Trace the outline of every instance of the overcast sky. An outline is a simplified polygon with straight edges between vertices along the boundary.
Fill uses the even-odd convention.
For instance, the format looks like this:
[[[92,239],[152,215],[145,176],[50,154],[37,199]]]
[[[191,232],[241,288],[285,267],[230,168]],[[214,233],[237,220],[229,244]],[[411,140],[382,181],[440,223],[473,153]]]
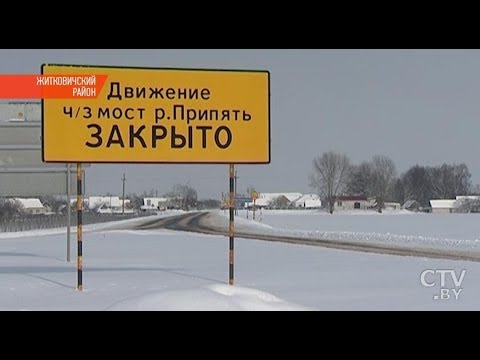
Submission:
[[[376,154],[386,155],[393,159],[400,174],[414,164],[429,165],[464,162],[470,167],[473,183],[480,183],[479,141],[480,137],[480,50],[218,50],[13,50],[1,49],[0,54],[0,74],[39,73],[41,63],[54,63],[166,67],[253,69],[269,70],[271,74],[271,165],[238,165],[238,192],[244,192],[247,186],[254,185],[259,192],[309,192],[308,179],[314,157],[331,150],[347,154],[354,163],[369,159]],[[188,182],[196,188],[201,198],[220,198],[221,192],[228,190],[228,165],[92,165],[87,171],[87,194],[121,193],[122,186],[121,177],[126,172],[126,193],[154,189],[161,195],[175,184]]]

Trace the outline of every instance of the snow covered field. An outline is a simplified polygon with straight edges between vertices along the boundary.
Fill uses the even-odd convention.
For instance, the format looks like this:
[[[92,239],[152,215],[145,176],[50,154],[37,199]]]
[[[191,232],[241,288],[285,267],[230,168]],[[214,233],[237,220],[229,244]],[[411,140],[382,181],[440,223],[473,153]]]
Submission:
[[[125,230],[107,230],[106,225],[86,226],[84,238],[84,292],[76,291],[75,235],[72,235],[72,263],[65,262],[65,234],[58,230],[24,233],[22,237],[15,237],[11,234],[0,234],[0,310],[305,310],[480,310],[480,263],[383,255],[241,239],[236,240],[235,287],[226,286],[228,275],[228,237],[160,230],[137,231]],[[474,215],[408,215],[334,216],[303,212],[297,214],[264,212],[262,222],[282,228],[316,231],[385,232],[437,238],[478,239],[475,228],[480,228]],[[457,301],[449,290],[450,299],[440,300],[441,289],[462,289]],[[466,269],[463,281],[459,287],[448,276],[452,270],[457,277]],[[446,283],[441,287],[438,270],[447,270]],[[422,286],[421,275],[425,270],[429,271],[424,280],[433,286]],[[250,222],[237,218],[239,225],[248,226]]]
[[[414,213],[407,211],[385,211],[381,214],[373,211],[349,212],[337,212],[332,215],[323,211],[314,210],[308,211],[277,211],[262,211],[262,222],[277,228],[297,229],[327,231],[346,231],[368,233],[386,233],[404,235],[459,239],[480,239],[480,214],[438,214]],[[243,218],[246,212],[242,212]]]
[[[247,221],[246,211],[240,211],[236,221],[239,229],[243,226],[250,228],[254,227],[263,233],[333,240],[344,240],[369,243],[390,244],[401,246],[424,248],[438,248],[456,250],[464,250],[480,252],[480,214],[436,214],[414,213],[406,211],[388,211],[381,214],[371,211],[336,212],[332,215],[324,211],[318,210],[292,211],[270,210],[264,210],[256,215],[256,221],[252,222],[252,214],[250,210]],[[217,213],[225,218],[229,215],[225,212],[220,211]]]

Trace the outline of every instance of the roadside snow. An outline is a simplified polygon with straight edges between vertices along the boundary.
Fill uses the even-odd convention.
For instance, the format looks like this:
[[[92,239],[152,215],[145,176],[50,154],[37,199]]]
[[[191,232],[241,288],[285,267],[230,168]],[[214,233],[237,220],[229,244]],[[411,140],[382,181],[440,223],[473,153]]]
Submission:
[[[125,310],[129,309],[184,310],[280,310],[305,308],[319,310],[480,310],[480,263],[472,262],[384,255],[253,240],[239,239],[235,242],[235,284],[233,288],[226,285],[228,277],[228,237],[164,230],[131,231],[117,230],[87,233],[84,238],[83,261],[83,292],[76,291],[77,274],[75,256],[70,263],[65,261],[65,234],[17,239],[3,239],[0,243],[0,310]],[[457,275],[466,269],[460,300],[434,300],[440,293],[440,276],[429,275],[428,282],[436,282],[434,287],[423,287],[420,281],[421,273],[428,269],[453,269]],[[455,286],[449,278],[447,287]]]
[[[195,288],[187,290],[168,291],[145,295],[119,302],[107,310],[122,311],[234,311],[304,311],[309,309],[305,307],[288,303],[267,292],[249,288],[219,284],[213,284],[199,288]]]
[[[82,228],[82,232],[88,233],[93,232],[112,230],[123,228],[127,225],[131,225],[164,217],[169,217],[179,215],[185,212],[181,211],[173,210],[175,211],[170,211],[160,212],[156,215],[139,217],[137,218],[101,223],[85,225]],[[66,234],[67,227],[59,227],[61,228],[44,229],[16,232],[0,232],[0,239],[7,239],[29,237],[33,236],[36,237],[53,235]],[[71,234],[76,234],[77,230],[77,226],[71,225]]]
[[[416,247],[425,249],[432,248],[440,248],[454,250],[471,250],[480,251],[480,226],[478,225],[480,218],[479,214],[416,214],[401,212],[387,212],[380,214],[373,212],[359,212],[355,215],[342,213],[331,215],[322,211],[263,211],[261,217],[257,216],[254,222],[250,212],[248,220],[244,211],[235,218],[235,229],[240,232],[270,235],[297,237],[307,239],[316,239],[336,241],[348,241],[362,243],[391,244],[401,246]],[[210,219],[209,225],[226,230],[228,226],[228,214],[222,211],[217,211]]]

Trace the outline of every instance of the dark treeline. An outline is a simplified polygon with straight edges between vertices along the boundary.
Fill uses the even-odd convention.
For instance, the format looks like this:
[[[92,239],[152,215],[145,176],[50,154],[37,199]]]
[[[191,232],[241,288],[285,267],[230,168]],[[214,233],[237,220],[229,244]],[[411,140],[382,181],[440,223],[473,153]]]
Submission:
[[[375,198],[380,212],[384,202],[397,202],[401,204],[408,200],[416,200],[424,207],[428,207],[430,199],[454,199],[459,195],[480,194],[480,185],[473,186],[471,180],[471,174],[466,164],[443,164],[436,166],[424,166],[416,164],[403,173],[398,175],[393,161],[388,157],[381,155],[374,155],[370,161],[365,161],[359,164],[352,164],[346,155],[332,152],[327,152],[313,160],[313,171],[310,175],[310,186],[316,190],[329,206],[332,213],[336,196],[345,194],[350,195],[364,195],[370,198]]]

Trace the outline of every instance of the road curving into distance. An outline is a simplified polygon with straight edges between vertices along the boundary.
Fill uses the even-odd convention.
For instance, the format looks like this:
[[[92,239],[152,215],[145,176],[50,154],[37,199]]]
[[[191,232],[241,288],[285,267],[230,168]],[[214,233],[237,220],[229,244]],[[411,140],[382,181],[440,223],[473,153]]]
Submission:
[[[254,229],[242,227],[235,228],[235,238],[255,239],[258,240],[315,246],[336,249],[394,255],[422,257],[455,260],[462,260],[480,262],[480,253],[472,250],[457,250],[410,247],[403,245],[367,243],[348,241],[323,239],[303,237],[299,238],[290,236],[256,233]],[[194,212],[175,216],[151,220],[129,228],[135,230],[169,229],[172,230],[194,232],[206,234],[228,236],[228,219],[222,217],[210,212]]]

